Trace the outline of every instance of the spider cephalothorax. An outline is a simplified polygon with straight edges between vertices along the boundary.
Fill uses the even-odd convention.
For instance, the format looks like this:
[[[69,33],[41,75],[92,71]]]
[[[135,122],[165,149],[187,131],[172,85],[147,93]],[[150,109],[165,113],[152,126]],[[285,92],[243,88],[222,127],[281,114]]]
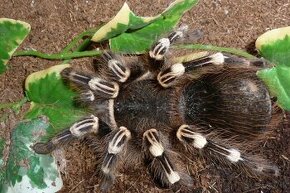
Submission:
[[[100,167],[103,179],[102,189],[107,190],[113,182],[115,173],[118,167],[118,159],[126,158],[137,164],[146,163],[154,179],[166,187],[175,187],[179,184],[189,185],[188,180],[188,175],[184,175],[183,161],[175,155],[186,156],[196,150],[202,151],[229,164],[237,165],[255,172],[278,173],[277,167],[266,164],[258,157],[248,155],[244,151],[269,125],[272,115],[272,108],[270,96],[264,85],[255,75],[259,62],[246,60],[235,56],[218,53],[207,55],[187,61],[170,64],[164,59],[171,43],[183,36],[185,28],[181,27],[166,38],[162,38],[153,46],[148,55],[147,62],[125,62],[121,56],[108,52],[102,54],[107,64],[99,65],[96,75],[89,75],[75,71],[69,68],[62,71],[62,77],[78,88],[80,101],[89,107],[92,114],[79,121],[46,143],[38,143],[34,145],[34,150],[39,153],[49,153],[60,145],[67,143],[73,139],[80,139],[88,135],[95,135],[96,149],[103,155]],[[197,77],[193,72],[200,72]],[[184,145],[181,149],[179,144]]]

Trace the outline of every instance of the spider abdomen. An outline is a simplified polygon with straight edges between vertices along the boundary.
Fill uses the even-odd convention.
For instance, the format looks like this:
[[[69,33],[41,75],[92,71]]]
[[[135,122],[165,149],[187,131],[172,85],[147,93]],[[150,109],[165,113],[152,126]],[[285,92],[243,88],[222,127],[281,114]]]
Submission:
[[[188,85],[184,90],[183,104],[187,107],[184,114],[187,122],[201,123],[225,129],[236,134],[242,134],[253,135],[258,134],[263,131],[270,122],[272,109],[271,100],[268,91],[263,83],[256,77],[255,73],[248,70],[237,71],[237,70],[232,69],[227,71],[224,71],[206,76],[199,80]]]

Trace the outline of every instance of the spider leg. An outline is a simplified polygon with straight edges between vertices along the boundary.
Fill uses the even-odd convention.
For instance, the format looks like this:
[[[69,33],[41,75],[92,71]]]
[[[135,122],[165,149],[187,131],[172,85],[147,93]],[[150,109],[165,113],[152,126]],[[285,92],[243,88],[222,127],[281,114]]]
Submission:
[[[191,61],[173,64],[173,65],[166,69],[162,69],[159,73],[157,77],[159,84],[165,88],[172,86],[176,81],[176,80],[184,74],[189,72],[196,68],[205,66],[206,65],[223,65],[224,61],[225,61],[224,56],[222,53],[217,53],[215,54],[195,59]]]
[[[155,180],[166,186],[170,186],[180,181],[180,176],[176,170],[175,172],[175,167],[174,165],[170,160],[164,148],[160,139],[159,133],[156,129],[152,128],[144,132],[143,136],[143,140],[145,148],[145,157],[151,162],[151,166],[150,171],[153,175]]]
[[[186,25],[182,25],[176,30],[169,34],[167,37],[159,39],[151,48],[149,52],[149,58],[151,63],[153,63],[152,66],[155,69],[159,69],[163,66],[164,62],[164,58],[170,47],[172,43],[185,36],[184,35],[187,30],[188,30],[188,26]]]
[[[235,55],[230,54],[226,53],[223,53],[224,57],[224,65],[230,66],[245,67],[253,67],[264,68],[271,65],[266,61],[266,60],[262,58],[248,59],[242,58]]]
[[[233,67],[239,67],[243,68],[254,67],[259,67],[261,68],[267,66],[266,61],[259,59],[248,60],[232,55],[228,54],[224,54],[219,52],[220,53],[217,53],[205,56],[192,60],[184,62],[178,63],[172,65],[168,68],[162,69],[157,76],[157,81],[158,79],[159,84],[165,88],[170,87],[175,84],[177,79],[183,75],[187,73],[189,73],[196,69],[201,68],[207,66],[215,66],[222,67],[226,66]]]
[[[109,188],[113,183],[115,177],[114,174],[117,167],[117,163],[119,155],[123,150],[128,141],[131,137],[131,132],[126,128],[122,126],[120,128],[115,131],[108,145],[107,151],[101,167],[101,170],[103,174],[103,180],[101,185],[101,189],[104,190],[108,190]]]
[[[279,174],[279,169],[275,166],[266,164],[264,160],[260,159],[254,159],[248,156],[243,153],[238,149],[225,144],[220,142],[215,141],[212,137],[212,139],[201,133],[197,129],[192,126],[186,125],[181,125],[178,130],[176,134],[178,139],[184,144],[187,149],[195,148],[200,150],[207,151],[218,158],[223,162],[227,164],[233,164],[241,167],[245,169],[249,169],[255,172],[265,173],[277,175]]]
[[[78,92],[80,93],[76,96],[74,100],[75,100],[75,104],[82,106],[88,106],[93,103],[92,102],[96,101],[97,97],[95,96],[94,92],[88,89],[82,89]]]
[[[109,51],[105,51],[102,56],[107,62],[110,79],[111,79],[118,82],[123,83],[129,78],[131,72],[130,69],[125,62],[122,61],[121,57]]]
[[[119,87],[118,83],[111,81],[106,80],[100,77],[95,77],[81,73],[73,71],[71,68],[66,68],[61,72],[62,77],[66,78],[71,82],[79,86],[84,88],[85,92],[92,93],[88,91],[92,91],[94,95],[107,99],[114,98],[116,98],[119,92]],[[92,95],[90,94],[89,101],[92,97]]]
[[[83,119],[75,123],[70,127],[57,135],[45,143],[40,142],[33,145],[32,147],[35,152],[39,154],[47,154],[51,152],[59,146],[66,144],[67,144],[72,141],[77,139],[81,139],[85,136],[91,134],[103,135],[108,133],[111,132],[111,128],[105,123],[98,118],[93,115],[90,115],[92,116]]]

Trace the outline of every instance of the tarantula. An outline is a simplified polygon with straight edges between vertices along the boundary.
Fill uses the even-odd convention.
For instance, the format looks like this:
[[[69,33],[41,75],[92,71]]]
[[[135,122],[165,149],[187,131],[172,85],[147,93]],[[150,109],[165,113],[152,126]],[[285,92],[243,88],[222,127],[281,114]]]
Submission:
[[[178,158],[188,156],[195,151],[200,151],[224,163],[237,166],[253,172],[278,174],[277,167],[266,163],[263,159],[247,154],[246,150],[260,137],[271,122],[273,109],[270,96],[264,84],[257,78],[255,73],[264,63],[260,61],[249,61],[239,57],[220,53],[208,54],[198,58],[172,64],[165,59],[171,44],[184,36],[187,27],[181,27],[155,43],[143,61],[127,63],[121,55],[108,51],[103,53],[106,64],[98,65],[97,72],[93,75],[77,72],[69,68],[63,70],[61,74],[64,79],[79,89],[79,100],[90,109],[93,114],[80,120],[45,143],[37,143],[32,147],[37,153],[46,154],[51,152],[60,145],[66,144],[75,139],[82,139],[90,134],[94,136],[96,150],[101,154],[100,172],[102,177],[101,189],[106,191],[114,182],[115,174],[118,168],[119,159],[125,159],[137,164],[146,163],[149,171],[153,178],[164,187],[174,188],[180,185],[190,186],[188,175],[184,175],[184,161]]]

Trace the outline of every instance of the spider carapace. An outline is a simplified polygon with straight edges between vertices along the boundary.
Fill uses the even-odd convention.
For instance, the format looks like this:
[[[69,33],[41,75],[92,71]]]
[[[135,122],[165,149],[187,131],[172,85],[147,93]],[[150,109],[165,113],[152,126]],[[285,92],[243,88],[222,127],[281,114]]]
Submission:
[[[154,179],[164,187],[175,187],[181,185],[190,186],[190,176],[186,173],[182,157],[189,157],[192,152],[199,151],[224,163],[246,169],[256,173],[271,173],[278,174],[278,169],[257,156],[251,155],[247,152],[247,147],[254,143],[256,138],[262,134],[271,122],[272,114],[272,104],[267,88],[256,76],[256,71],[263,65],[263,61],[251,61],[236,56],[220,53],[208,54],[192,59],[179,62],[168,62],[166,58],[170,45],[177,40],[182,38],[188,29],[184,25],[154,44],[145,59],[140,62],[125,62],[125,57],[108,51],[103,53],[106,64],[98,65],[97,72],[93,75],[77,72],[69,68],[62,71],[62,77],[79,89],[79,100],[90,109],[91,115],[80,120],[54,137],[46,143],[37,143],[33,147],[37,153],[49,153],[59,146],[76,139],[82,139],[86,136],[91,135],[95,136],[96,143],[95,147],[101,155],[99,168],[102,180],[101,189],[108,190],[113,183],[121,159],[125,159],[133,164],[144,164]]]

